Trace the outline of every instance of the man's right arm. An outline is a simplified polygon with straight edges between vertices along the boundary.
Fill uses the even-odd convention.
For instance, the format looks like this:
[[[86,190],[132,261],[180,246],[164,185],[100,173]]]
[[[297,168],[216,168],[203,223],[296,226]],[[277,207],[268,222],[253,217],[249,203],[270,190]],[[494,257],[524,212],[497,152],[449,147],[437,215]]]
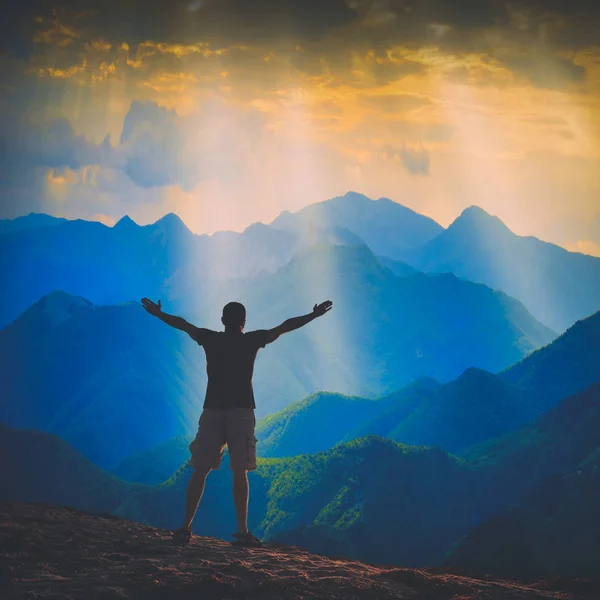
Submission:
[[[305,325],[316,318],[322,316],[332,308],[332,301],[326,301],[320,304],[315,304],[312,312],[304,315],[288,319],[276,327],[267,331],[267,337],[266,342],[270,343],[276,340],[281,335],[299,328]]]
[[[196,341],[200,343],[201,334],[203,330],[188,322],[181,317],[164,313],[161,308],[161,301],[159,300],[157,304],[146,298],[142,298],[142,306],[151,314],[157,317],[168,325],[185,332]]]

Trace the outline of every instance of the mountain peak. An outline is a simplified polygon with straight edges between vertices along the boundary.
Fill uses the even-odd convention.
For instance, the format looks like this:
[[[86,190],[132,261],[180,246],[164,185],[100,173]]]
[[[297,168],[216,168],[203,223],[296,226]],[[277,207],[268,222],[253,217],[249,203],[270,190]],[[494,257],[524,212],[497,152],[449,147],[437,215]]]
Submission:
[[[137,227],[137,223],[130,218],[129,215],[124,215],[121,219],[120,218],[114,226],[115,228],[132,227],[132,226]]]
[[[26,312],[32,311],[42,313],[48,320],[50,327],[55,327],[66,321],[74,315],[78,313],[92,308],[93,304],[85,298],[72,295],[62,290],[56,290],[43,297]]]
[[[482,208],[476,205],[472,205],[462,210],[461,216],[470,216],[473,218],[478,218],[493,217],[489,213]]]
[[[172,212],[168,213],[151,225],[154,228],[159,228],[164,231],[166,230],[172,232],[186,232],[191,234],[191,232],[182,220],[177,214]]]
[[[369,202],[373,202],[373,200],[365,195],[361,193],[350,190],[352,191],[349,191],[340,198],[342,198],[347,201],[359,202],[363,202],[367,201]]]
[[[451,225],[450,227],[453,227],[457,224],[467,225],[471,227],[481,227],[494,228],[499,231],[501,230],[510,232],[510,229],[505,225],[501,219],[490,214],[480,207],[475,205],[472,205],[465,209]]]
[[[243,233],[253,233],[258,232],[260,233],[269,231],[270,227],[268,225],[261,222],[254,222],[248,226],[244,229]]]
[[[162,217],[163,218],[157,220],[154,224],[163,223],[178,223],[183,224],[183,222],[179,216],[175,213],[174,212],[170,212],[166,214]]]

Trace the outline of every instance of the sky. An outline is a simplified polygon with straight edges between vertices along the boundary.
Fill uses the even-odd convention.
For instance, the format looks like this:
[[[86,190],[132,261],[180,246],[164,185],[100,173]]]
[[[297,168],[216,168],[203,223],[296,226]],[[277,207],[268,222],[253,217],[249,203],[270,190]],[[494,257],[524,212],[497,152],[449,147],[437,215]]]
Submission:
[[[195,233],[243,229],[255,221],[271,222],[283,210],[294,210],[354,190],[372,198],[387,197],[447,225],[473,203],[498,216],[517,234],[537,236],[572,250],[600,256],[600,3],[593,0],[289,0],[102,0],[50,2],[13,2],[0,26],[0,219],[36,212],[113,223],[126,214],[142,225],[175,211]]]

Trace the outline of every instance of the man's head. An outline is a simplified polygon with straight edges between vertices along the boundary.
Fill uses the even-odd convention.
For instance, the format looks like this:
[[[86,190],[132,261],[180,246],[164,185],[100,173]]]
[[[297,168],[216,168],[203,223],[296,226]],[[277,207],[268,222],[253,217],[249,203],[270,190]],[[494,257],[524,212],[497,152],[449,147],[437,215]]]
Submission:
[[[246,318],[246,310],[243,304],[236,302],[230,302],[224,306],[221,319],[224,326],[229,329],[243,329]]]

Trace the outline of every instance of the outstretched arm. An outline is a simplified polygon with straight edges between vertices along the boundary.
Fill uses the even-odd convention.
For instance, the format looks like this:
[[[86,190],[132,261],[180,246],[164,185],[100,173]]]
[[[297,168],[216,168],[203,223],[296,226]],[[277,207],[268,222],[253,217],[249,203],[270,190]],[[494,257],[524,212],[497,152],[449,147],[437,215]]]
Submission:
[[[169,325],[175,328],[186,332],[194,339],[198,329],[198,328],[180,317],[164,313],[161,308],[161,300],[155,303],[147,298],[143,298],[141,302],[144,308],[152,315],[157,317]]]
[[[332,308],[332,302],[328,300],[320,304],[315,304],[311,313],[304,315],[288,319],[275,328],[268,330],[267,335],[267,343],[270,343],[276,340],[281,334],[289,332],[299,328],[305,325],[316,318],[322,316]]]

